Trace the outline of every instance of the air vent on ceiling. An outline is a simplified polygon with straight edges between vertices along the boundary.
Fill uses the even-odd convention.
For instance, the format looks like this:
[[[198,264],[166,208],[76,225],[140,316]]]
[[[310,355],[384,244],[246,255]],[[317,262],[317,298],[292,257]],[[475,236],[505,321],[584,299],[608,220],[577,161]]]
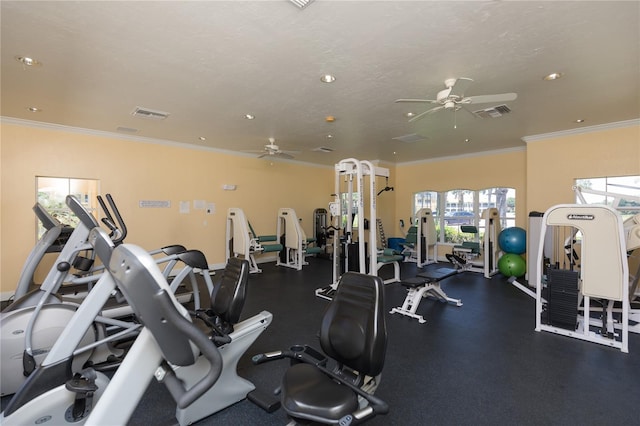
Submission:
[[[329,153],[334,151],[333,149],[326,147],[324,147],[320,146],[322,147],[318,147],[314,149],[313,150],[313,151],[320,152]]]
[[[136,117],[154,120],[158,121],[166,119],[170,114],[166,112],[140,107],[136,107],[131,114]]]
[[[413,134],[409,134],[402,136],[391,138],[394,140],[396,140],[407,143],[414,143],[420,141],[426,140],[428,138],[421,135],[415,134],[417,133],[411,133]]]
[[[309,5],[313,0],[289,0],[290,2],[299,8],[302,9]]]
[[[510,108],[506,105],[500,105],[495,107],[487,108],[482,110],[478,110],[473,112],[477,117],[482,118],[497,118],[502,116],[511,112]]]

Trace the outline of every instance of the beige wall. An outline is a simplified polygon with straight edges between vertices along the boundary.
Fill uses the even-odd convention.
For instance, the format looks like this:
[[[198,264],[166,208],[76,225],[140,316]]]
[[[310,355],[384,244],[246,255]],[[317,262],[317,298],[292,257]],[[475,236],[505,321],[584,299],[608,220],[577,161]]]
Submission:
[[[526,223],[526,153],[524,148],[500,152],[495,152],[488,154],[444,160],[419,163],[397,167],[397,193],[396,216],[407,223],[412,212],[412,202],[414,193],[422,191],[445,191],[459,189],[479,190],[492,187],[505,187],[516,188],[516,207],[517,225],[524,227]],[[396,231],[401,231],[396,223]]]
[[[307,234],[312,235],[312,213],[315,208],[327,207],[334,184],[332,167],[318,167],[229,155],[204,150],[179,148],[175,146],[127,141],[72,132],[30,127],[4,123],[0,129],[2,138],[1,155],[2,176],[1,223],[1,292],[13,292],[21,268],[35,242],[35,221],[31,209],[35,201],[35,176],[77,177],[99,179],[101,194],[111,193],[119,207],[129,229],[127,241],[149,249],[175,243],[202,250],[211,264],[222,264],[224,260],[226,212],[229,207],[242,208],[258,234],[275,234],[278,207],[294,208]],[[193,208],[193,199],[216,203],[216,212],[212,216]],[[139,208],[139,200],[170,200],[171,208]],[[179,201],[190,201],[190,214],[179,214]],[[223,191],[222,184],[237,184],[237,191]]]
[[[612,176],[640,175],[640,125],[636,124],[622,127],[610,126],[596,128],[589,132],[539,138],[527,142],[527,188],[526,188],[528,211],[545,211],[550,207],[557,204],[576,202],[573,187],[575,179]]]
[[[31,208],[35,201],[35,176],[52,176],[100,179],[102,194],[112,193],[129,227],[128,241],[150,249],[173,243],[203,250],[210,264],[223,264],[226,212],[229,207],[242,207],[258,234],[275,233],[277,208],[294,207],[307,234],[312,235],[312,213],[315,208],[327,208],[334,190],[334,168],[283,162],[274,162],[170,145],[135,142],[69,131],[3,123],[1,127],[0,190],[0,292],[13,292],[22,265],[35,242],[35,225]],[[402,236],[406,232],[399,227],[399,219],[409,220],[414,192],[427,190],[442,191],[461,188],[474,190],[500,186],[516,188],[517,225],[526,228],[528,211],[545,210],[553,204],[573,202],[572,183],[575,178],[640,174],[640,126],[636,123],[623,127],[599,128],[589,133],[556,136],[529,141],[526,148],[474,156],[392,166],[379,164],[390,169],[389,185],[396,189],[377,197],[377,214],[383,221],[387,237]],[[144,209],[137,207],[140,200],[171,200],[171,209]],[[216,212],[213,216],[193,209],[193,199],[215,203]],[[190,201],[190,214],[179,214],[179,201]],[[236,184],[237,191],[222,191],[222,184]],[[377,178],[378,191],[386,185],[385,179]]]

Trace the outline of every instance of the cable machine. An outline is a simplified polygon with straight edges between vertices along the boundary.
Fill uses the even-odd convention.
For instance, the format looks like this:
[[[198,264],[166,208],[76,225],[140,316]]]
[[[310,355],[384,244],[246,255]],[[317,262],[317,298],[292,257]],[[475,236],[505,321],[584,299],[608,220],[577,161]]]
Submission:
[[[333,252],[332,261],[333,272],[332,276],[333,280],[331,285],[316,289],[316,296],[331,300],[343,272],[352,271],[373,275],[377,275],[377,238],[375,232],[369,232],[368,244],[365,235],[366,222],[375,224],[377,219],[376,214],[376,176],[389,178],[389,169],[376,167],[369,161],[362,161],[350,158],[342,160],[335,165],[335,188],[334,201],[329,206],[331,221],[330,229],[333,230],[332,243]],[[369,218],[365,220],[364,215],[365,197],[368,197],[369,211]],[[357,194],[356,207],[354,212],[354,194]],[[365,179],[368,175],[368,182],[365,188]],[[353,227],[356,220],[357,227]]]

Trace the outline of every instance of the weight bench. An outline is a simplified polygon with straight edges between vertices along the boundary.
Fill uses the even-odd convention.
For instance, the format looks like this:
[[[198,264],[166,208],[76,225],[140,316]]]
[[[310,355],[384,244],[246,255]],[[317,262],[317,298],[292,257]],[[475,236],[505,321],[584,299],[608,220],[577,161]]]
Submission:
[[[459,306],[463,305],[461,300],[448,297],[440,285],[440,282],[445,279],[457,274],[459,270],[448,268],[438,268],[438,269],[426,271],[419,274],[414,278],[405,279],[399,283],[408,289],[408,293],[402,306],[394,308],[389,313],[397,313],[417,319],[421,324],[426,322],[422,315],[417,315],[416,312],[422,298],[427,297]]]

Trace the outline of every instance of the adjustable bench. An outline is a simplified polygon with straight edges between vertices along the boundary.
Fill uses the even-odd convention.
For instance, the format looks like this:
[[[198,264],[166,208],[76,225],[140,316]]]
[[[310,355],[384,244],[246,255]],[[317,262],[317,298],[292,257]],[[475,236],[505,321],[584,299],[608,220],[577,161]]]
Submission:
[[[426,322],[422,315],[417,315],[416,312],[422,298],[427,297],[459,306],[463,305],[461,300],[448,297],[440,285],[441,281],[457,274],[459,270],[448,268],[438,268],[438,269],[426,271],[419,274],[414,278],[405,279],[399,283],[408,289],[408,293],[402,306],[394,308],[389,313],[397,313],[417,319],[421,324]]]

